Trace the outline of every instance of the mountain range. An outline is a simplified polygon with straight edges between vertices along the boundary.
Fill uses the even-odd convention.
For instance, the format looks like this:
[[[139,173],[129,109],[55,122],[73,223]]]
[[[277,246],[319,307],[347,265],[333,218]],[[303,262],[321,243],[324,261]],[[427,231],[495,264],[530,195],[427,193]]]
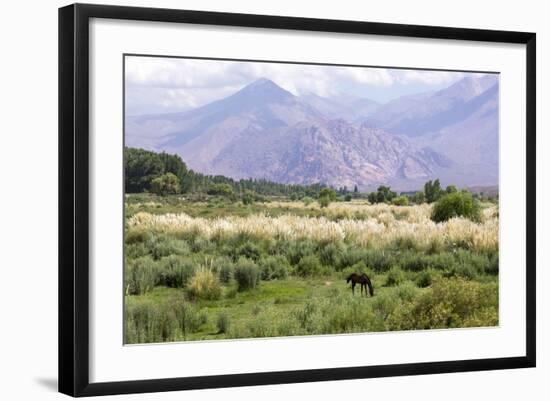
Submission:
[[[427,179],[440,178],[443,184],[466,186],[498,185],[498,75],[470,75],[442,90],[403,96],[382,105],[369,99],[344,96],[329,98],[310,93],[298,97],[266,78],[256,80],[230,96],[191,110],[178,113],[125,117],[125,142],[128,146],[179,154],[191,168],[202,173],[228,176],[234,178],[263,178],[277,182],[306,184],[319,183],[339,187],[356,185],[362,190],[370,190],[384,184],[403,190],[418,189]]]

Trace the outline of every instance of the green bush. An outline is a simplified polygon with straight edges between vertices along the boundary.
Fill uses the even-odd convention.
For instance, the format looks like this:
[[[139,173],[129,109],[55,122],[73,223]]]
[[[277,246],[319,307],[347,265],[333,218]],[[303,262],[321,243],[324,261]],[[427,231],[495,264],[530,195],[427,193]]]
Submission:
[[[364,254],[364,260],[367,266],[371,267],[374,271],[379,272],[385,272],[389,270],[394,264],[394,259],[391,254],[387,251],[376,249],[368,249]]]
[[[286,256],[289,262],[293,265],[297,264],[306,256],[312,255],[316,253],[316,245],[313,241],[306,239],[300,240],[280,243],[283,247],[281,250]]]
[[[174,319],[177,323],[180,335],[185,339],[186,339],[188,335],[196,332],[204,325],[208,322],[208,316],[205,310],[200,310],[191,303],[181,297],[173,300],[166,306],[171,309],[171,310],[174,315]]]
[[[221,296],[222,290],[219,282],[217,278],[214,274],[211,269],[202,267],[196,271],[194,276],[192,277],[187,286],[187,294],[192,299],[218,300]]]
[[[489,258],[488,264],[485,267],[485,273],[487,274],[494,275],[498,275],[499,271],[499,256],[498,252],[494,252],[496,253],[491,254]]]
[[[207,316],[206,312],[195,307],[192,303],[188,302],[181,296],[176,296],[160,302],[148,299],[148,300],[128,298],[125,299],[125,334],[124,343],[132,344],[185,340],[189,334],[197,332],[203,325],[207,323]]]
[[[242,196],[242,201],[244,205],[252,205],[256,198],[256,194],[253,191],[247,190],[246,189]]]
[[[188,259],[180,256],[171,255],[161,259],[158,265],[159,265],[156,282],[155,284],[170,287],[179,288],[183,288],[194,274],[195,271],[193,263]]]
[[[344,246],[339,242],[331,242],[326,244],[322,244],[318,252],[319,258],[322,264],[327,266],[331,266],[336,268],[339,263],[342,254],[344,250]]]
[[[318,202],[321,208],[325,208],[328,207],[331,201],[329,197],[327,196],[323,196],[318,199]]]
[[[234,273],[234,266],[233,264],[230,260],[222,259],[217,262],[217,269],[220,282],[224,283],[228,283],[232,280]]]
[[[399,267],[395,266],[394,266],[388,272],[385,285],[388,286],[395,286],[400,284],[405,280],[405,276],[403,272]]]
[[[144,230],[128,229],[125,232],[125,243],[128,244],[134,244],[138,243],[145,242],[149,239],[150,235],[150,233]]]
[[[309,206],[312,202],[313,204],[314,199],[310,197],[305,196],[307,197],[302,198],[302,202],[303,202],[305,206]]]
[[[392,204],[398,206],[407,206],[409,202],[409,199],[405,196],[400,196],[393,198],[391,201]]]
[[[317,256],[309,255],[302,258],[298,264],[296,265],[295,270],[296,274],[302,277],[309,277],[317,275],[321,270],[321,265]]]
[[[439,279],[434,281],[431,288],[411,302],[396,310],[388,321],[388,327],[393,330],[431,329],[482,326],[493,326],[498,324],[498,283],[483,284],[458,278],[452,279]]]
[[[328,198],[329,201],[335,201],[336,199],[336,191],[331,188],[322,188],[319,193],[319,199],[324,198]]]
[[[230,325],[230,321],[228,316],[225,312],[221,312],[220,314],[219,312],[217,319],[216,324],[218,331],[219,334],[226,333],[228,332]]]
[[[234,273],[234,277],[238,285],[238,291],[242,291],[251,289],[255,288],[259,285],[261,272],[259,268],[252,260],[245,258],[241,257],[238,261],[236,265]]]
[[[248,241],[241,245],[235,250],[234,254],[234,258],[237,259],[240,257],[243,257],[257,261],[262,253],[261,247],[256,243]]]
[[[263,280],[276,280],[285,279],[288,275],[290,271],[290,266],[286,258],[280,255],[275,256],[268,256],[260,260],[261,278]]]
[[[348,247],[347,249],[343,249],[336,261],[337,263],[337,270],[342,270],[346,268],[346,267],[350,267],[361,261],[365,261],[367,252],[363,249],[355,247]]]
[[[416,277],[415,281],[417,286],[421,288],[425,288],[431,286],[435,277],[436,277],[436,272],[431,269],[426,269],[428,270],[421,271]]]
[[[471,193],[464,191],[447,194],[441,197],[434,205],[432,212],[431,219],[436,222],[441,222],[446,221],[454,217],[466,217],[473,221],[479,221],[480,217],[480,209],[478,201],[473,198]]]
[[[189,246],[186,241],[180,240],[164,235],[152,235],[148,237],[146,242],[146,246],[154,259],[158,260],[164,257],[171,255],[184,255],[189,254],[190,251]]]
[[[344,197],[344,201],[349,202],[352,200],[352,196],[350,194],[346,194]]]
[[[147,256],[134,259],[126,259],[126,264],[124,273],[125,283],[125,293],[128,295],[139,295],[144,294],[152,290],[156,283],[158,268],[156,262]]]
[[[169,172],[159,176],[151,180],[151,192],[163,196],[169,194],[175,194],[179,193],[181,189],[179,179],[175,174]]]

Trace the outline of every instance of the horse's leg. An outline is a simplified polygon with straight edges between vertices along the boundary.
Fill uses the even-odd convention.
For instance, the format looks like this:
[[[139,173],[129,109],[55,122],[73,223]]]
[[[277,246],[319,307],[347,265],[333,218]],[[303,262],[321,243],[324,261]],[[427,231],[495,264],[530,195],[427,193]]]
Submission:
[[[361,297],[363,294],[363,285],[364,284],[360,283]]]
[[[356,282],[352,282],[352,295],[354,295],[354,289],[356,284],[354,283]]]

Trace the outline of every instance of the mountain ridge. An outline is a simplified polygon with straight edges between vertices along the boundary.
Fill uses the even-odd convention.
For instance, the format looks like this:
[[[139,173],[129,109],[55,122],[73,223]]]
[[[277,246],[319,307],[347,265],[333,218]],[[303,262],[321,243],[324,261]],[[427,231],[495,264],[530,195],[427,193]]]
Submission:
[[[467,77],[440,91],[410,95],[383,105],[373,105],[369,99],[334,100],[314,95],[296,96],[267,78],[258,79],[229,96],[189,111],[166,115],[131,117],[126,118],[127,145],[178,153],[194,170],[209,174],[220,174],[235,178],[264,178],[284,183],[310,184],[315,183],[369,189],[381,184],[392,184],[408,190],[424,180],[442,176],[442,181],[462,185],[489,185],[498,182],[498,79],[492,77],[476,79]],[[354,113],[353,103],[362,100],[370,111]],[[470,144],[463,145],[460,138],[469,140]],[[476,170],[479,179],[471,179]]]

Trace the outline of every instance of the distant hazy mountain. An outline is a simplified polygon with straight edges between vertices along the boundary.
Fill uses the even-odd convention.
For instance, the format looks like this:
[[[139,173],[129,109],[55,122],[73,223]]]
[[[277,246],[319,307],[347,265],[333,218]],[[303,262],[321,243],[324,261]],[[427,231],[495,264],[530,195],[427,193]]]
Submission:
[[[498,183],[498,82],[492,77],[471,80],[467,77],[445,90],[404,97],[381,106],[367,99],[343,98],[324,98],[313,94],[297,97],[267,79],[260,79],[228,97],[187,112],[126,118],[126,145],[179,154],[190,167],[203,173],[224,175],[236,178],[264,178],[278,182],[307,184],[319,182],[338,187],[358,185],[361,189],[370,189],[382,184],[389,184],[398,189],[417,189],[425,180],[437,177],[458,185],[486,185]]]
[[[300,99],[312,106],[327,117],[333,119],[341,118],[349,122],[356,122],[364,119],[374,113],[380,106],[380,104],[372,100],[365,98],[360,98],[349,96],[327,97],[322,97],[313,93],[308,93],[299,97]]]
[[[437,132],[445,127],[463,120],[476,110],[479,103],[475,99],[492,87],[498,84],[498,75],[485,75],[480,77],[466,77],[447,88],[436,92],[431,92],[398,98],[381,107],[367,120],[370,124],[384,129],[396,134],[401,134],[411,137]],[[498,97],[498,88],[496,92]]]
[[[369,125],[382,128],[390,132],[410,138],[412,142],[420,146],[429,146],[454,162],[454,167],[440,172],[440,177],[447,182],[453,182],[459,185],[492,185],[498,183],[499,121],[499,91],[498,74],[466,77],[447,88],[440,91],[398,98],[380,107],[371,117],[366,119]]]

